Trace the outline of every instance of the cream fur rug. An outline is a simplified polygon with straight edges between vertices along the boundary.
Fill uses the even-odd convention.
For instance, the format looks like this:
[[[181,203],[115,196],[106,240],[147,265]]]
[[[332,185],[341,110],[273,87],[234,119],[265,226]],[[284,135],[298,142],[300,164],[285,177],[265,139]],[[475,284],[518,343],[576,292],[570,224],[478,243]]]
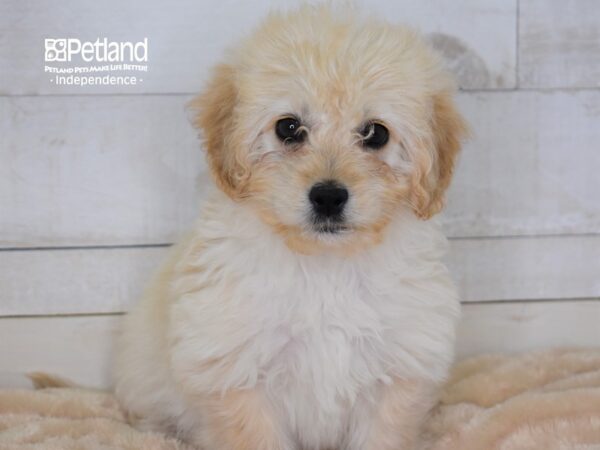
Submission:
[[[517,356],[481,356],[469,359],[457,364],[442,394],[442,400],[430,420],[426,433],[429,450],[527,450],[600,449],[600,350],[557,350],[541,353],[534,353]],[[192,450],[183,444],[171,438],[156,434],[137,431],[128,425],[114,398],[105,392],[72,388],[55,388],[36,390],[0,390],[0,450],[81,450],[85,449],[170,450]],[[34,380],[40,388],[52,383],[38,375]]]

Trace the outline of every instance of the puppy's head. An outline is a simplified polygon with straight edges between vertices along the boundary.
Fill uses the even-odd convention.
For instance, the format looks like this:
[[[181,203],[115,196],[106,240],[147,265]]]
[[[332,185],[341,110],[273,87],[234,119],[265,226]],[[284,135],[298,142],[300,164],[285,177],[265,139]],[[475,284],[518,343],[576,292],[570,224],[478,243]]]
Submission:
[[[233,54],[228,62],[217,67],[205,92],[192,103],[198,111],[197,125],[202,129],[210,167],[221,189],[234,199],[248,203],[295,251],[310,252],[326,249],[355,250],[379,241],[391,219],[402,208],[426,220],[441,209],[465,127],[452,102],[453,84],[433,53],[413,31],[373,19],[364,19],[348,11],[339,11],[326,7],[305,7],[291,13],[271,15]]]

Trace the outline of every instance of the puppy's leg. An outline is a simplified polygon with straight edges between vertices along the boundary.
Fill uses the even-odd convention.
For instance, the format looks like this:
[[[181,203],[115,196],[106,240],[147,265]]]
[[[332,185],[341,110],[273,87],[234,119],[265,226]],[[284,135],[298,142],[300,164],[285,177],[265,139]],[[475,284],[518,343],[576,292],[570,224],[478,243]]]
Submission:
[[[418,448],[422,425],[428,413],[435,404],[436,400],[437,387],[429,381],[395,379],[391,385],[384,385],[379,387],[378,400],[369,407],[361,408],[360,414],[358,410],[354,419],[356,432],[350,438],[348,450],[412,450]],[[365,416],[370,413],[370,417]]]
[[[232,390],[222,395],[217,394],[203,401],[201,406],[203,417],[202,428],[195,433],[193,439],[195,444],[200,445],[203,450],[292,450],[292,447],[284,442],[284,437],[280,427],[270,409],[266,399],[262,393],[254,389],[247,389],[243,390]]]

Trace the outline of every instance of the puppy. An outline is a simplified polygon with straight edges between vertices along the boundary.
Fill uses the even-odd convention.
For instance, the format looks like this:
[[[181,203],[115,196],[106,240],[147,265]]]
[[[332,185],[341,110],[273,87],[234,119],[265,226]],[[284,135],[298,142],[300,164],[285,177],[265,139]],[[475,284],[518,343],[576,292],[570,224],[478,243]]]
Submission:
[[[206,89],[193,105],[216,186],[210,187],[199,219],[189,236],[173,249],[170,257],[140,303],[126,319],[116,361],[116,394],[141,427],[169,431],[205,450],[393,450],[414,448],[418,444],[419,426],[436,400],[436,387],[443,381],[453,357],[454,327],[460,310],[457,295],[441,259],[446,243],[437,225],[427,220],[440,210],[466,126],[452,103],[453,83],[435,55],[413,31],[328,6],[305,6],[292,12],[273,14],[216,69]]]

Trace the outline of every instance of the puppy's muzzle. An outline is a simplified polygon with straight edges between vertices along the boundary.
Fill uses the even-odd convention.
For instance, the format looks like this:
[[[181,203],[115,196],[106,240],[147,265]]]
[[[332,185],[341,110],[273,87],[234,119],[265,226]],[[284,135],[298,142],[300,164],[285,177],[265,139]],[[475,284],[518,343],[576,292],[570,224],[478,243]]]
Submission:
[[[334,232],[339,228],[344,219],[344,209],[349,197],[348,190],[342,185],[332,180],[328,180],[313,185],[309,193],[309,199],[312,206],[313,214],[313,220],[319,231]]]

